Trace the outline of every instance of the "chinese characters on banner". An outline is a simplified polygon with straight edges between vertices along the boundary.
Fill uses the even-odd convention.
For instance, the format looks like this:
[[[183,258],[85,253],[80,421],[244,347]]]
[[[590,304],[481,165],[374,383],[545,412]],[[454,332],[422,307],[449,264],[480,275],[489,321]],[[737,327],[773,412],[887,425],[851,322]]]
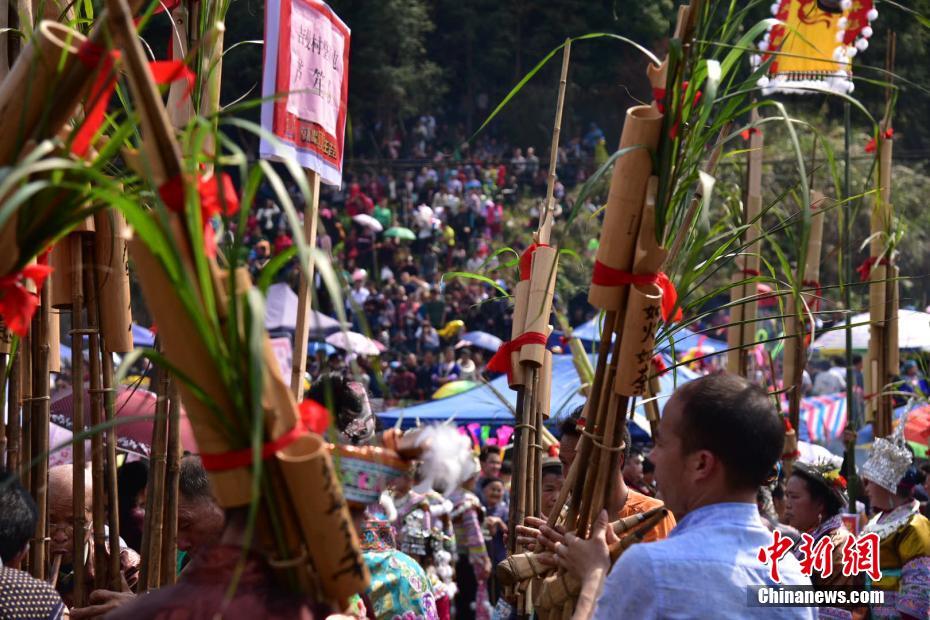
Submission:
[[[877,534],[869,533],[847,538],[842,550],[842,566],[834,567],[833,562],[834,543],[828,536],[815,541],[809,534],[803,533],[799,546],[801,573],[810,577],[815,570],[822,578],[827,578],[835,571],[840,571],[847,577],[865,573],[875,582],[882,578],[879,561],[879,540]],[[778,571],[778,561],[787,555],[794,545],[793,541],[776,530],[773,534],[773,544],[759,549],[758,556],[759,561],[770,566],[772,580],[776,583],[782,582]]]
[[[260,144],[260,154],[263,158],[296,160],[301,166],[319,173],[322,183],[341,185],[348,90],[350,30],[326,4],[318,0],[266,0],[265,39],[262,98],[262,127],[276,138],[274,142],[263,137]]]

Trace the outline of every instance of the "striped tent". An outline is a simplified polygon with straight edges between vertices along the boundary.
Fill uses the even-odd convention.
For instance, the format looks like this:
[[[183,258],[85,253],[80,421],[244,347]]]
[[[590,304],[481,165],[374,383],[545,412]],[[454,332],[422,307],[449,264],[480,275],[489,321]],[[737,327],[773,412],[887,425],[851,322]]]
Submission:
[[[818,443],[827,443],[840,437],[847,423],[847,409],[845,392],[827,395],[802,398],[800,412],[800,420],[798,434],[800,440]],[[782,410],[787,411],[789,406],[786,398],[782,400]]]

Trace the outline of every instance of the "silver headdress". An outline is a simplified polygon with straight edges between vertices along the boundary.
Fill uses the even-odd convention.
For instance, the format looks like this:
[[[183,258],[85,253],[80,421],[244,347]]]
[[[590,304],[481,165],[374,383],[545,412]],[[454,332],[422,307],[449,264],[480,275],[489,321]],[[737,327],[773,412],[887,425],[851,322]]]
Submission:
[[[898,484],[904,476],[912,462],[913,456],[906,444],[904,437],[904,428],[906,424],[908,414],[906,412],[899,420],[897,426],[888,438],[879,438],[875,439],[869,458],[861,468],[860,476],[892,493],[897,491]]]

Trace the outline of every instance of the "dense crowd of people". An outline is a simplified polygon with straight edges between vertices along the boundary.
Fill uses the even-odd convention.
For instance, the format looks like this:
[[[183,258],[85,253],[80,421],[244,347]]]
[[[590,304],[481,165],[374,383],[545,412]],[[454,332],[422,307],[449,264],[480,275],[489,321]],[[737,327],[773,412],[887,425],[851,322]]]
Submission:
[[[481,375],[490,352],[472,347],[454,349],[463,331],[482,331],[509,340],[512,314],[506,302],[488,301],[500,295],[490,281],[442,278],[449,272],[482,273],[506,290],[511,273],[495,269],[515,258],[512,254],[495,256],[509,229],[537,219],[545,194],[549,162],[541,162],[533,147],[512,147],[489,137],[464,148],[464,138],[424,115],[404,139],[392,138],[389,143],[417,162],[400,165],[392,157],[378,165],[350,164],[343,189],[324,188],[319,207],[318,246],[329,255],[344,279],[344,307],[354,331],[368,334],[384,346],[380,368],[372,368],[369,359],[346,359],[342,353],[310,360],[311,378],[356,360],[375,397],[394,401],[427,399],[446,382]],[[252,272],[256,277],[272,258],[293,246],[285,210],[268,191],[249,217],[245,236]],[[560,179],[555,183],[556,218],[575,208],[566,190],[588,177],[598,161],[606,158],[603,133],[593,124],[585,136],[574,138],[559,150]],[[321,280],[315,288],[321,311],[333,316],[334,303]],[[296,288],[297,273],[292,264],[281,276]],[[590,319],[594,309],[584,308],[575,321]],[[299,206],[301,199],[296,185],[287,189]]]

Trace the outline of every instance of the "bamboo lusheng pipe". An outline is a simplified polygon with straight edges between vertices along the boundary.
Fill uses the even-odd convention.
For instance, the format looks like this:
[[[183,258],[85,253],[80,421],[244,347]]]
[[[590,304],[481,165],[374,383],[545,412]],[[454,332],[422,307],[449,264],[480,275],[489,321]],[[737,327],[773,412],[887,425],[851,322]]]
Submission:
[[[32,469],[30,465],[32,460],[32,451],[33,421],[31,408],[32,396],[32,364],[31,333],[21,340],[20,356],[23,360],[20,369],[20,387],[21,391],[20,406],[22,414],[22,423],[21,456],[19,476],[24,488],[31,489],[31,479]]]
[[[49,292],[46,286],[40,293],[40,306],[33,319],[31,344],[33,361],[31,414],[34,446],[32,452],[38,458],[32,468],[32,495],[36,503],[37,515],[35,538],[30,547],[33,576],[39,579],[45,579],[48,557],[48,507],[47,502],[48,492],[49,414],[50,405],[49,396],[49,337],[50,313]]]
[[[611,488],[618,466],[617,451],[621,445],[629,397],[643,394],[652,370],[651,362],[656,327],[661,316],[662,293],[657,284],[643,286],[631,286],[625,295],[619,316],[623,316],[623,329],[617,332],[609,372],[601,388],[608,391],[602,395],[597,428],[604,428],[604,447],[598,452],[594,470],[586,478],[586,487],[583,492],[578,531],[585,536],[593,522],[598,507],[608,505],[611,494]],[[655,201],[658,179],[652,175],[647,181],[632,259],[633,274],[650,274],[658,272],[667,255],[664,249],[657,245],[655,230]]]
[[[105,416],[108,426],[106,433],[106,482],[108,513],[109,541],[110,549],[120,549],[120,544],[119,502],[117,488],[116,430],[112,423],[115,418],[115,393],[113,383],[114,377],[112,356],[104,341],[104,354],[102,361]],[[121,590],[120,553],[110,553],[108,556],[109,562],[108,568],[109,590],[117,591]]]
[[[628,272],[632,269],[636,242],[648,180],[652,171],[651,155],[658,147],[663,117],[653,105],[633,106],[627,110],[619,147],[620,149],[638,147],[619,158],[614,166],[606,205],[601,240],[595,260],[613,269]],[[589,292],[589,303],[602,310],[622,310],[625,304],[625,286],[610,287],[592,283]]]
[[[97,272],[96,278],[99,302],[99,323],[100,335],[106,343],[108,351],[123,354],[132,351],[134,347],[132,332],[131,299],[127,240],[128,226],[123,215],[115,209],[108,209],[97,212],[94,216],[95,229],[93,255]]]
[[[85,603],[85,577],[84,554],[86,525],[85,508],[85,468],[84,441],[80,438],[85,429],[85,418],[83,393],[84,387],[83,338],[85,331],[84,327],[83,254],[81,243],[74,240],[72,235],[70,244],[72,276],[71,288],[72,298],[71,318],[72,322],[72,383],[73,389],[72,408],[72,428],[75,438],[73,444],[73,482],[72,486],[73,534],[73,575],[74,581],[73,598],[75,606],[82,607]]]
[[[764,136],[760,130],[750,131],[750,147],[747,156],[747,190],[743,224],[746,228],[743,234],[744,253],[736,263],[741,267],[734,276],[735,285],[730,289],[731,303],[731,312],[730,323],[727,330],[727,341],[729,350],[727,354],[727,364],[730,371],[746,377],[748,360],[747,344],[755,341],[754,329],[758,306],[754,276],[760,272],[762,235],[761,222],[762,198],[762,177],[764,158]],[[751,114],[751,124],[756,125],[760,119],[758,112],[755,108]]]
[[[808,314],[804,315],[801,323],[796,314],[792,313],[785,319],[785,334],[783,360],[783,388],[788,390],[789,406],[789,418],[794,429],[798,428],[801,396],[800,389],[805,364],[807,346],[804,339],[806,335],[812,333],[808,326]],[[805,260],[803,278],[800,285],[802,289],[814,288],[806,298],[802,292],[802,299],[810,300],[803,305],[813,313],[820,302],[819,295],[821,294],[816,285],[819,281],[824,221],[824,195],[819,191],[811,190],[811,210],[810,231]],[[796,305],[792,295],[791,302],[793,307]]]
[[[94,259],[94,240],[87,235],[82,240],[84,251],[84,284],[87,315],[87,325],[89,360],[90,419],[92,428],[99,428],[104,421],[102,381],[101,348],[99,327],[98,282],[96,275],[97,265]],[[107,587],[107,554],[105,524],[106,492],[104,481],[105,473],[103,431],[98,430],[91,437],[92,509],[92,526],[94,553],[94,589]]]
[[[640,526],[633,532],[629,534],[610,546],[610,550],[611,564],[615,563],[622,553],[634,544],[643,541],[646,535],[660,522],[666,517],[668,511],[663,508],[652,509],[650,516],[642,520]]]
[[[140,568],[139,593],[160,587],[164,515],[165,469],[166,463],[168,411],[169,407],[169,386],[171,379],[167,370],[159,367],[155,392],[157,396],[155,416],[153,426],[146,497],[145,519],[143,531],[143,540],[142,563]]]
[[[547,186],[547,195],[534,240],[538,244],[531,257],[529,280],[519,282],[516,287],[512,334],[512,340],[528,332],[547,333],[551,330],[548,324],[551,312],[558,258],[558,249],[549,246],[551,232],[558,147],[572,42],[567,38],[564,45],[552,140],[550,146],[550,164]],[[539,501],[538,471],[541,460],[538,453],[529,447],[538,443],[540,386],[539,374],[546,355],[545,345],[530,344],[511,355],[512,378],[509,385],[516,389],[523,388],[517,399],[519,422],[515,435],[514,481],[509,522],[511,531],[524,521],[527,509],[536,514]],[[516,537],[511,537],[510,553],[517,551]]]
[[[49,371],[53,373],[61,373],[61,340],[60,311],[50,307],[49,316]],[[51,295],[51,290],[48,294]],[[0,406],[1,411],[3,406]]]
[[[19,473],[22,456],[21,452],[22,436],[22,424],[20,404],[21,394],[21,353],[17,352],[12,358],[10,363],[6,436],[7,440],[6,451],[6,466],[9,471]]]
[[[872,382],[879,389],[871,393],[876,395],[867,401],[874,413],[876,435],[888,435],[892,431],[891,416],[892,403],[890,397],[881,394],[899,370],[889,365],[889,350],[898,345],[889,341],[888,322],[897,322],[897,308],[890,305],[896,294],[897,282],[892,280],[893,288],[889,286],[889,275],[893,273],[894,255],[890,246],[890,232],[893,227],[893,210],[891,200],[891,181],[893,154],[893,141],[884,134],[891,124],[889,113],[880,125],[880,135],[878,139],[878,175],[879,193],[872,207],[871,225],[870,255],[873,262],[869,280],[870,338],[869,352],[876,375]]]
[[[169,385],[168,434],[166,457],[165,498],[163,523],[165,531],[162,543],[161,575],[160,580],[161,586],[171,585],[176,582],[177,570],[177,531],[179,480],[180,461],[181,457],[180,426],[180,412],[181,406],[179,393],[176,380]]]
[[[54,588],[56,587],[60,571],[63,556],[59,553],[54,555],[48,575],[47,580],[50,585]]]
[[[8,386],[7,375],[8,365],[10,357],[8,353],[0,353],[0,468],[6,469],[7,453],[7,432],[8,418],[6,413],[7,405],[7,390]]]
[[[182,80],[175,80],[170,86],[166,107],[173,126],[180,130],[187,126],[194,113],[193,105],[186,81]],[[180,1],[171,12],[171,18],[174,26],[171,34],[172,58],[186,59],[189,48],[189,37],[190,15],[186,2]]]

